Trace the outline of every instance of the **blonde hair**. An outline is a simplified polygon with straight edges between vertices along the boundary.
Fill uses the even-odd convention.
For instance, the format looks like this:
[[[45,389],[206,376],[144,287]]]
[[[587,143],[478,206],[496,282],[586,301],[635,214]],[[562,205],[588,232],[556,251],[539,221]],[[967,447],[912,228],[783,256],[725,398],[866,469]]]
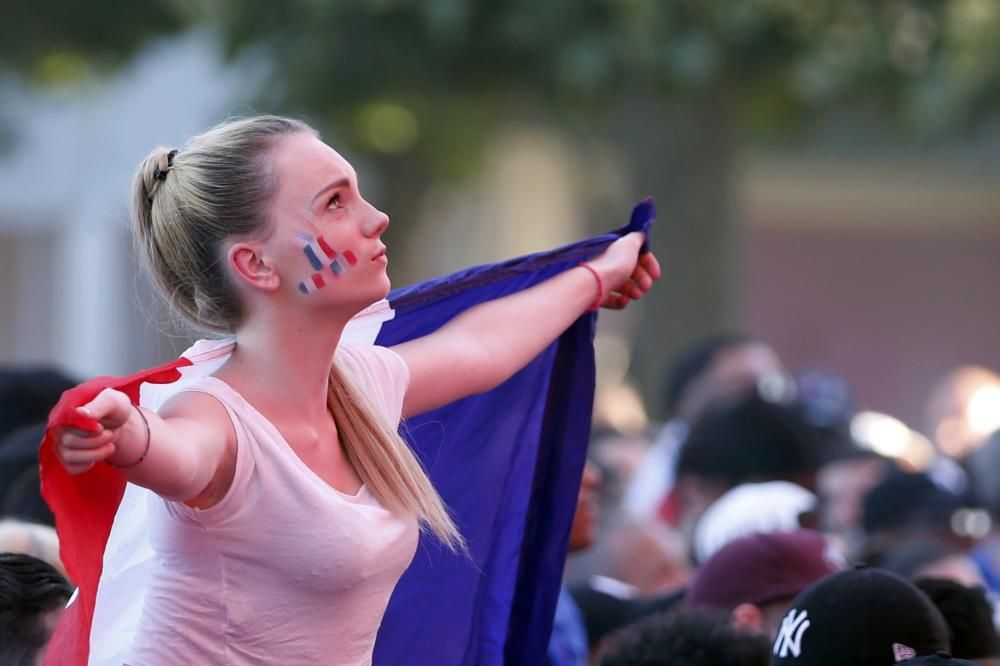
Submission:
[[[195,326],[215,332],[234,333],[245,313],[222,262],[224,243],[230,239],[266,237],[269,232],[268,208],[279,183],[267,155],[283,137],[300,132],[317,133],[302,121],[274,116],[260,116],[225,122],[190,140],[179,152],[158,147],[144,159],[134,179],[132,209],[134,236],[155,282],[172,306]],[[328,406],[336,424],[346,456],[365,484],[394,513],[415,515],[424,528],[453,550],[465,550],[464,540],[417,458],[397,431],[377,417],[367,400],[355,389],[334,362],[329,375]]]

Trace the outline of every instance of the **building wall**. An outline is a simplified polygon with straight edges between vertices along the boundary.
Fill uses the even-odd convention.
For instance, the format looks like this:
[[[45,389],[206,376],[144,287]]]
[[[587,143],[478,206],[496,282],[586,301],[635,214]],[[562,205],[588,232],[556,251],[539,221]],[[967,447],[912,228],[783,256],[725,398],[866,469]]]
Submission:
[[[948,165],[869,165],[860,169],[799,167],[765,160],[748,174],[744,192],[744,250],[741,270],[742,320],[748,330],[771,342],[794,369],[818,365],[839,373],[849,381],[863,406],[894,414],[920,430],[926,427],[924,410],[932,386],[950,370],[961,364],[981,364],[1000,371],[1000,200],[993,187],[998,170],[990,165],[975,170]]]

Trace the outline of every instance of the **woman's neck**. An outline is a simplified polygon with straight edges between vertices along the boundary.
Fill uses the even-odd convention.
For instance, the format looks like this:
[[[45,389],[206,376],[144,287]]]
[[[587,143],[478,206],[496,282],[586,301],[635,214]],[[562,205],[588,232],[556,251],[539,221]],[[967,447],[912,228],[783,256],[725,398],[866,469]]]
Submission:
[[[283,421],[288,418],[318,424],[328,416],[327,403],[328,381],[334,354],[348,319],[343,317],[307,322],[291,317],[270,317],[243,325],[236,335],[236,345],[231,357],[217,373],[219,378],[231,384],[268,416]]]

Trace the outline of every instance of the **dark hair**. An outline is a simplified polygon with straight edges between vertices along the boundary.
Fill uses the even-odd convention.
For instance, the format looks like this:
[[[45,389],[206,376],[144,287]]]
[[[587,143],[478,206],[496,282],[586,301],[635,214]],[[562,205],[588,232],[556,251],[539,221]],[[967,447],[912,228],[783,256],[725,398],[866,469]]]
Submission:
[[[44,622],[44,614],[65,605],[72,592],[70,585],[58,571],[40,559],[20,553],[0,553],[0,663],[13,665],[34,664],[38,652],[45,647],[50,637]]]
[[[963,498],[938,486],[926,474],[894,471],[868,492],[863,501],[863,513],[862,526],[866,533],[871,534],[886,530],[895,531],[949,531],[951,518],[955,511],[964,506]]]
[[[599,665],[607,666],[767,666],[770,654],[770,641],[764,636],[742,632],[731,627],[725,614],[687,609],[679,612],[648,616],[608,637]]]
[[[791,406],[768,401],[754,391],[744,396],[715,404],[696,421],[682,447],[677,464],[677,476],[690,475],[723,482],[732,487],[743,483],[775,480],[802,481],[801,476],[815,474],[820,445],[815,432],[804,420],[799,412]]]
[[[729,349],[753,343],[755,339],[740,333],[724,333],[703,340],[686,349],[675,359],[668,372],[664,392],[664,410],[667,418],[675,417],[679,407],[691,385],[704,375],[721,353]]]
[[[932,600],[946,620],[949,630],[952,655],[961,659],[974,660],[1000,656],[1000,638],[993,623],[993,609],[982,587],[969,588],[951,580],[931,578],[923,578],[915,581],[916,585]]]
[[[31,522],[54,526],[54,518],[48,505],[41,496],[38,467],[38,449],[45,430],[45,423],[40,423],[19,429],[0,440],[0,516],[8,516]]]
[[[0,371],[0,438],[21,427],[34,423],[47,420],[48,414],[58,401],[62,393],[77,384],[71,378],[52,368],[44,367],[2,367]]]

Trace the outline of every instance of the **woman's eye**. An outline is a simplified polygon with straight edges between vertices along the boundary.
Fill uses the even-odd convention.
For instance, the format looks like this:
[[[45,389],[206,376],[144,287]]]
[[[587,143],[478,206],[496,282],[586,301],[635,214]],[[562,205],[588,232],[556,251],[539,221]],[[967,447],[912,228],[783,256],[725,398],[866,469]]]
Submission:
[[[328,205],[328,209],[335,209],[341,207],[341,200],[340,193],[337,193],[332,196]]]

